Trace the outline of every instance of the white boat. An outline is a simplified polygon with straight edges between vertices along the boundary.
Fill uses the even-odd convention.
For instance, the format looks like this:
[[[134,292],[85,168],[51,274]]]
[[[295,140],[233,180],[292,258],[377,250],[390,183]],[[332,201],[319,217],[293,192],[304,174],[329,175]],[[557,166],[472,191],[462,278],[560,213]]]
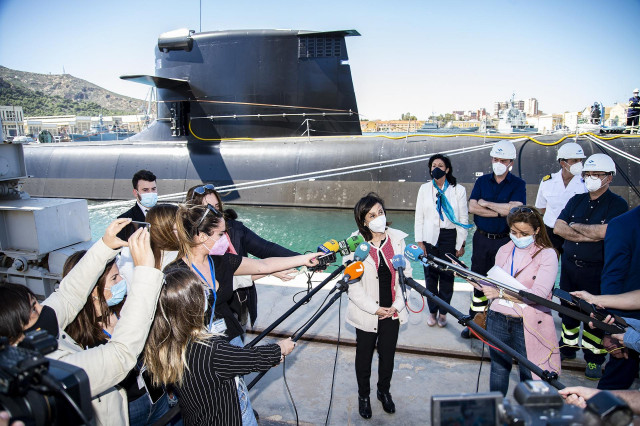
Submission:
[[[509,102],[509,107],[506,109],[500,112],[498,127],[498,133],[508,134],[515,133],[536,133],[538,129],[531,125],[527,124],[526,119],[526,113],[515,107],[514,100],[515,94],[513,94]]]

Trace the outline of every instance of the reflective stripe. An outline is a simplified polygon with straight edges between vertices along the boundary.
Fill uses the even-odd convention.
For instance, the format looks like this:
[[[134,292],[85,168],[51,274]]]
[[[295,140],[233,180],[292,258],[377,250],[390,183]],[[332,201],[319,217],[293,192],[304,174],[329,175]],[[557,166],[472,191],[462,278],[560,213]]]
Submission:
[[[476,312],[485,312],[485,306],[477,306],[471,305],[470,310]]]
[[[585,330],[583,330],[583,338],[585,341],[587,340],[591,342],[595,345],[601,345],[602,343],[602,339],[597,337]]]
[[[482,296],[479,298],[472,296],[472,303],[479,303],[486,302],[488,299],[487,300],[486,296]]]
[[[570,339],[566,338],[563,334],[562,339],[563,344],[571,346],[578,346],[579,340],[577,336],[575,339]]]
[[[593,353],[597,355],[598,354],[605,354],[608,352],[604,349],[601,349],[591,344],[586,340],[583,340],[582,345],[583,345],[583,349],[587,349]]]
[[[573,335],[575,334],[576,336],[579,332],[580,328],[579,326],[571,329],[567,329],[564,323],[562,325],[562,333],[564,334]]]

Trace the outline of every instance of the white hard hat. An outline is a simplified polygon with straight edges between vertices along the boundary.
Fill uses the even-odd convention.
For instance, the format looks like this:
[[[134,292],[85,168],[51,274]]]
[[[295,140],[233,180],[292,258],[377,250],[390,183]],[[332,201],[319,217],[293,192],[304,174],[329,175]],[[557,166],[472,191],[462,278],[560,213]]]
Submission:
[[[572,142],[563,144],[558,150],[557,153],[557,160],[564,159],[582,159],[586,158],[583,150],[579,144]]]
[[[639,93],[640,91],[637,87],[636,89],[634,89],[633,93]]]
[[[586,161],[583,168],[583,172],[609,172],[615,174],[616,172],[615,164],[611,157],[605,154],[599,153],[590,156]]]
[[[512,142],[507,140],[501,140],[496,143],[492,148],[490,154],[491,157],[503,159],[510,159],[512,160],[516,158],[516,150]]]

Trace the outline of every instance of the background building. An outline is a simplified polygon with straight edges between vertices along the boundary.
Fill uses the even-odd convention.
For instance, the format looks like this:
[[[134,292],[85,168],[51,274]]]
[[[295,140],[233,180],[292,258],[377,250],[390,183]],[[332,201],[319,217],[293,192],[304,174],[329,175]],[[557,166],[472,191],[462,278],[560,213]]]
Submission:
[[[23,126],[24,128],[23,114],[23,110],[21,106],[0,106],[0,116],[2,123],[2,131],[5,138],[11,138],[24,135]]]

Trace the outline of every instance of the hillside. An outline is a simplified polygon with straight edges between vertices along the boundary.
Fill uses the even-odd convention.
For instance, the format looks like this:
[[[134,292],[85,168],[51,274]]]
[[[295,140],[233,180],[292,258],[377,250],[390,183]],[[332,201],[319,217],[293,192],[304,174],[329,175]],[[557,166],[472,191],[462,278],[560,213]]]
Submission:
[[[56,75],[32,73],[14,70],[0,66],[0,105],[9,105],[22,106],[25,116],[60,115],[74,114],[79,115],[96,116],[101,113],[105,115],[114,115],[135,114],[143,104],[142,100],[124,96],[111,92],[85,80],[74,77],[68,74]]]

